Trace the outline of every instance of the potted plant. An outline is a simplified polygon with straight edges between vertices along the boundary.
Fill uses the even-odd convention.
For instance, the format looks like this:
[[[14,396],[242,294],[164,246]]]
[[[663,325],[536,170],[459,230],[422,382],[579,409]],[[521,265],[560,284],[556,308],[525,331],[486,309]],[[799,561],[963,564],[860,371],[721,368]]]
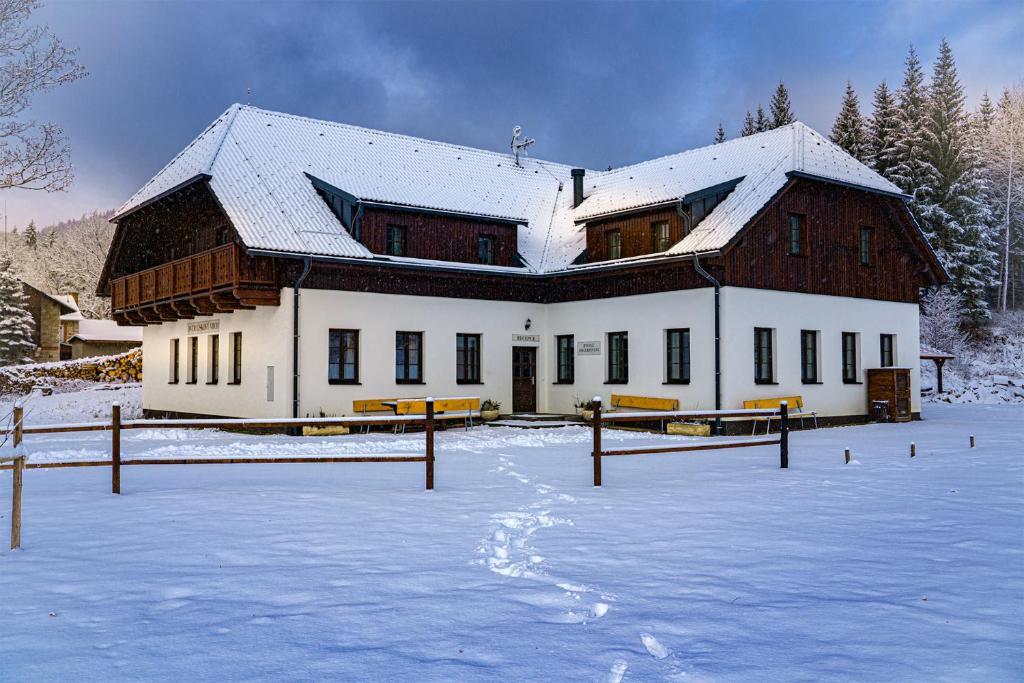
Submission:
[[[578,397],[575,406],[576,409],[585,421],[592,421],[594,413],[595,403],[593,400],[589,400],[581,401]]]
[[[500,402],[491,399],[487,399],[481,403],[481,419],[486,422],[494,420],[498,418],[500,413]]]

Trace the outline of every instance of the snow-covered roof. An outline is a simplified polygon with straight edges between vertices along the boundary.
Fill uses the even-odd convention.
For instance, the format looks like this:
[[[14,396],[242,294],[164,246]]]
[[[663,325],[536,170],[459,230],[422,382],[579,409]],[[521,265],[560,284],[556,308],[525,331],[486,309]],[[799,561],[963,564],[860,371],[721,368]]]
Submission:
[[[695,191],[742,178],[734,191],[685,238],[666,253],[672,255],[720,250],[788,180],[787,173],[799,172],[880,191],[898,193],[899,189],[802,123],[605,172],[587,170],[584,203],[573,209],[571,167],[524,157],[517,167],[511,155],[237,105],[233,105],[117,211],[114,219],[200,175],[210,175],[210,185],[247,248],[366,259],[375,256],[349,234],[312,187],[311,175],[362,200],[519,222],[518,251],[532,272],[564,271],[585,249],[585,231],[579,223],[601,216],[676,201]]]
[[[60,316],[63,320],[65,315],[72,315],[77,314],[79,310],[77,302],[73,296],[69,294],[57,294],[49,293],[27,280],[21,279],[22,283],[35,290],[58,305],[62,311],[68,311]]]
[[[114,321],[110,320],[82,319],[79,323],[78,332],[71,338],[89,342],[142,342],[142,327],[120,326]]]

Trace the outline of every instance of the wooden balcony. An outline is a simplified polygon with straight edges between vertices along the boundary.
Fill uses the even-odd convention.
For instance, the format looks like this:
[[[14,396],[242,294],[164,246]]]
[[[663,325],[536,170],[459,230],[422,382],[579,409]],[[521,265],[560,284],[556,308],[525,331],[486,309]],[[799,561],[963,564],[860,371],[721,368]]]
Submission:
[[[251,310],[258,305],[280,305],[273,259],[261,257],[247,257],[236,244],[228,244],[111,281],[111,304],[115,320],[124,325],[144,325],[244,309]]]

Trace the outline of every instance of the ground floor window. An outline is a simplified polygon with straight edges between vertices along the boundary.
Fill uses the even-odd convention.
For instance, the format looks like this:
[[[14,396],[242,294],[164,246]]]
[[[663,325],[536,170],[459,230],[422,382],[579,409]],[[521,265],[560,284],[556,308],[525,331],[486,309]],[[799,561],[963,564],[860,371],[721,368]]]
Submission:
[[[422,346],[423,332],[396,332],[396,383],[423,383],[422,355]]]
[[[210,335],[208,342],[208,379],[207,384],[217,384],[219,380],[219,335]]]
[[[842,332],[842,377],[844,383],[857,383],[857,337],[856,333],[846,332]]]
[[[480,383],[480,334],[474,334],[458,333],[456,341],[456,377],[457,383],[473,384]]]
[[[330,329],[329,334],[329,352],[328,379],[330,384],[354,384],[359,382],[359,330],[343,329]]]
[[[690,329],[668,329],[666,333],[666,383],[690,383]]]
[[[242,356],[242,332],[233,332],[231,336],[231,383],[236,385],[241,383]]]
[[[570,384],[574,383],[574,364],[575,360],[574,347],[574,335],[560,335],[556,337],[557,367],[556,383],[561,384]]]
[[[880,334],[880,367],[893,367],[895,364],[895,344],[894,335],[890,334]]]
[[[179,382],[180,374],[180,340],[176,338],[170,340],[170,362],[169,383],[176,384]]]
[[[754,328],[754,373],[755,383],[764,384],[774,383],[773,332],[772,328]]]
[[[194,336],[188,338],[189,345],[188,350],[188,372],[187,383],[194,384],[198,382],[198,352],[199,350],[198,337]]]
[[[623,332],[608,333],[608,356],[607,383],[628,383],[628,332]]]
[[[818,364],[818,332],[809,330],[801,330],[801,378],[803,383],[810,384],[814,384],[819,382]]]

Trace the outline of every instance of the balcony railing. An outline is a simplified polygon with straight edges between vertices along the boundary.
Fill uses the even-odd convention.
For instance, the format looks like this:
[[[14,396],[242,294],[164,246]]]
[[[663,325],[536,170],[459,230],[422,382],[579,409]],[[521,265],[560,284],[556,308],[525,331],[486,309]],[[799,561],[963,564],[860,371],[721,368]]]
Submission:
[[[215,293],[249,289],[268,289],[276,286],[273,260],[247,257],[236,244],[228,244],[207,251],[113,280],[111,284],[111,303],[114,313],[118,312]]]

